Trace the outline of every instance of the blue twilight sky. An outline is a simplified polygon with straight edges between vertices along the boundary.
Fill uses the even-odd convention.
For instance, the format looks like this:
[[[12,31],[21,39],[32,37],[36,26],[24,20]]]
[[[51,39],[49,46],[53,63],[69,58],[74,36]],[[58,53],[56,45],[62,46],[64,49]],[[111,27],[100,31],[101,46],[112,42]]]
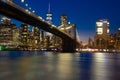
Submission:
[[[95,22],[100,19],[108,19],[110,23],[110,31],[111,33],[116,31],[120,26],[120,0],[24,0],[26,1],[22,4],[21,5],[20,0],[12,0],[22,6],[26,4],[24,3],[28,3],[28,6],[32,8],[32,10],[33,10],[37,11],[35,12],[36,14],[41,16],[45,19],[46,18],[46,14],[48,10],[48,5],[50,1],[51,5],[51,12],[53,15],[53,21],[52,19],[53,24],[58,25],[60,25],[60,17],[62,14],[66,14],[68,17],[68,21],[72,22],[70,23],[75,23],[77,27],[78,32],[81,40],[84,42],[90,37],[93,38],[95,33]]]

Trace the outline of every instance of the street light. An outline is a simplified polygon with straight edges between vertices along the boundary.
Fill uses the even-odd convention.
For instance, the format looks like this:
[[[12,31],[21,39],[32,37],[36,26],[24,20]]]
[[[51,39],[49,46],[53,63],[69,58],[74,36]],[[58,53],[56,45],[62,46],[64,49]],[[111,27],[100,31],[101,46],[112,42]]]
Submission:
[[[25,4],[26,7],[28,7],[28,4]]]
[[[31,7],[29,7],[29,10],[31,10]]]
[[[26,3],[25,4],[25,8],[27,8],[26,11],[27,12],[30,14],[31,12],[34,13],[35,13],[35,10],[31,10],[33,9]],[[24,0],[21,0],[22,3],[24,3]]]
[[[24,3],[24,0],[21,0],[22,3]]]
[[[35,13],[34,9],[32,12]]]

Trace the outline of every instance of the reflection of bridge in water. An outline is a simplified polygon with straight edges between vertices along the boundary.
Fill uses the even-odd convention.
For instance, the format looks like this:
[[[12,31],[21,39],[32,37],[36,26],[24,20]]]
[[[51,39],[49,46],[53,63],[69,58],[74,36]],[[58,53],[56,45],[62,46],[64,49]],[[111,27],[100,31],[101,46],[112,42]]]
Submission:
[[[76,37],[76,26],[74,25],[72,25],[74,33],[74,36],[71,36],[71,34],[69,34],[66,32],[57,28],[55,25],[49,24],[47,22],[46,23],[42,17],[38,16],[33,13],[29,11],[27,11],[23,8],[12,2],[8,0],[0,0],[0,13],[11,18],[14,18],[15,19],[31,25],[34,26],[36,26],[40,29],[44,30],[53,34],[61,38],[62,40],[62,48],[63,52],[74,52],[76,50],[76,46],[80,45],[80,44]]]

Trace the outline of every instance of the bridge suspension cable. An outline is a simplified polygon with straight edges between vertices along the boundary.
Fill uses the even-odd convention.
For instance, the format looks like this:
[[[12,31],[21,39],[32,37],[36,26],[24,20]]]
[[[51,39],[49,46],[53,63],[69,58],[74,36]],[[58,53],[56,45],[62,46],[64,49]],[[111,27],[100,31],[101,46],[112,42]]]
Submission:
[[[76,39],[79,43],[80,41],[80,37],[76,28]]]

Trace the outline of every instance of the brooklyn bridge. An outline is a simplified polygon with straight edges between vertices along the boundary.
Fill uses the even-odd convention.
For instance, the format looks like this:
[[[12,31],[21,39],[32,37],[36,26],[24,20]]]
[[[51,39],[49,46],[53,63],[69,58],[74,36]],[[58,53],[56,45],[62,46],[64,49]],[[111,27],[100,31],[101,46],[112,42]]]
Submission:
[[[50,33],[61,38],[62,42],[62,51],[65,52],[74,52],[76,51],[76,47],[77,49],[80,45],[80,42],[78,38],[76,37],[78,36],[76,26],[77,25],[69,23],[66,21],[67,17],[66,15],[63,15],[62,19],[64,20],[61,23],[60,27],[58,27],[52,23],[50,22],[51,18],[51,14],[49,13],[47,14],[47,18],[48,18],[46,22],[46,20],[42,18],[42,16],[37,15],[34,13],[28,10],[27,10],[15,3],[13,2],[15,1],[9,0],[0,0],[0,14],[7,16],[7,17],[15,19],[24,23],[26,23],[33,26],[38,27],[38,28]]]

